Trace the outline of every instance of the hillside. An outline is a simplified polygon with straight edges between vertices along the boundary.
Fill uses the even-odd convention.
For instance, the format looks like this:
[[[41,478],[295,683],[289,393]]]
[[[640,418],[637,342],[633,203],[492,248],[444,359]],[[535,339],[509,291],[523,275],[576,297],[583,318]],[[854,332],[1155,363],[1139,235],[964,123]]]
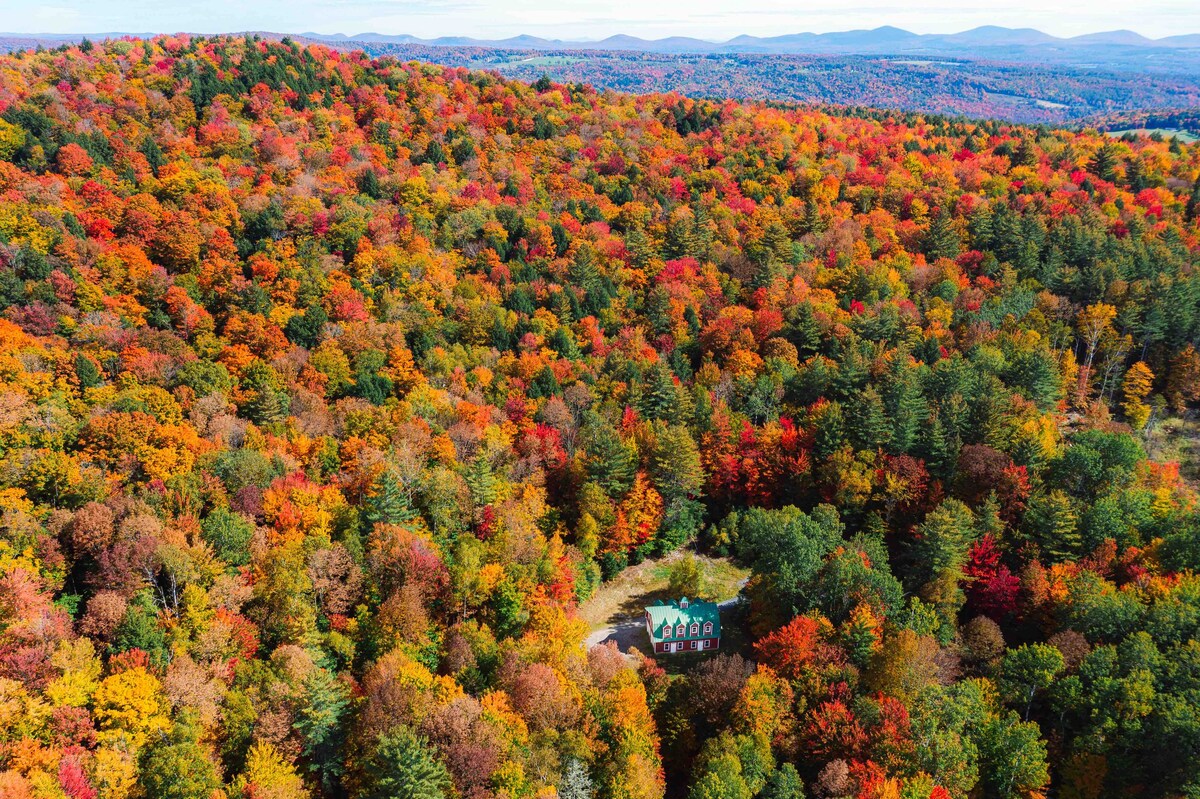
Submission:
[[[1192,68],[1164,74],[1046,64],[1031,65],[918,55],[862,56],[668,54],[566,50],[541,51],[356,42],[338,44],[347,49],[360,48],[372,55],[498,71],[506,77],[534,81],[545,75],[557,81],[637,93],[676,91],[695,98],[725,98],[872,107],[1006,120],[1030,124],[1076,125],[1107,115],[1135,115],[1152,108],[1193,110],[1200,105],[1200,56]]]
[[[562,83],[587,83],[598,88],[638,93],[675,91],[696,98],[725,98],[874,107],[1038,124],[1075,125],[1125,117],[1194,115],[1200,104],[1200,46],[1171,45],[1166,39],[1139,47],[1109,44],[1074,45],[1072,40],[1049,40],[1036,47],[999,47],[996,43],[1028,41],[1035,33],[986,28],[945,37],[916,36],[897,29],[778,37],[778,47],[767,47],[753,37],[738,37],[718,48],[692,47],[684,37],[649,42],[625,35],[591,43],[551,41],[525,35],[497,41],[478,41],[465,37],[444,37],[433,40],[372,34],[355,37],[309,34],[295,39],[302,44],[321,43],[343,51],[362,50],[369,55],[496,71],[507,77],[533,82],[544,75]],[[0,35],[0,52],[79,43],[84,36]],[[91,41],[128,38],[119,34],[97,34]],[[288,37],[266,32],[261,36],[276,42]]]
[[[637,95],[255,38],[181,36],[91,43],[0,56],[0,793],[16,799],[660,799],[1183,797],[1200,793],[1200,504],[1177,464],[1148,460],[1144,442],[1192,424],[1200,393],[1200,146],[918,114]],[[749,570],[737,655],[695,653],[686,668],[585,644],[578,606],[627,569],[687,545],[739,577]],[[697,574],[668,574],[684,591]]]

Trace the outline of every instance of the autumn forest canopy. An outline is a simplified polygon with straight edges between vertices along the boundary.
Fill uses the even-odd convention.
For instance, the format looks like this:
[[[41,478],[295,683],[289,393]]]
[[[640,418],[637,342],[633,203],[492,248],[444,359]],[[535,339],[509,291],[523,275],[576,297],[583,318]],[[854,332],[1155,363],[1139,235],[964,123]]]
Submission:
[[[163,37],[78,44],[0,57],[0,798],[11,799],[966,799],[1200,797],[1200,509],[1189,451],[1161,444],[1196,432],[1200,377],[1200,145],[910,114],[693,100],[674,94],[632,95],[250,38]],[[626,569],[684,549],[750,569],[742,611],[723,621],[731,644],[682,666],[604,645],[587,649],[578,607]]]

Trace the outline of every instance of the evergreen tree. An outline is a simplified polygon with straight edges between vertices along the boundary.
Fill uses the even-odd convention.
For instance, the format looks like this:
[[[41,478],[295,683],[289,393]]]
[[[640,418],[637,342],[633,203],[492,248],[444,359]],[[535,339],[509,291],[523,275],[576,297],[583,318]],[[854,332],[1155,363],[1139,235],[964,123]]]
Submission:
[[[400,524],[412,520],[415,516],[410,501],[409,495],[396,472],[390,468],[385,468],[373,484],[372,489],[364,504],[364,518],[371,524]]]
[[[1106,143],[1098,149],[1094,157],[1089,163],[1088,170],[1102,180],[1109,182],[1114,181],[1116,176],[1116,166],[1118,162],[1118,153],[1116,145],[1110,143]]]
[[[859,397],[854,404],[850,427],[851,435],[857,449],[873,450],[887,445],[891,437],[891,426],[888,420],[880,394],[874,386],[869,386]]]
[[[682,395],[674,381],[674,376],[663,360],[659,360],[650,369],[644,380],[645,387],[639,402],[639,407],[643,415],[650,420],[660,420],[672,423],[686,417],[687,413],[683,406]]]
[[[888,380],[884,389],[884,406],[891,423],[890,449],[897,454],[907,453],[916,445],[921,426],[928,415],[928,407],[922,394],[914,370],[908,366],[907,353],[900,351],[894,357]]]
[[[596,793],[594,784],[585,765],[577,758],[571,758],[567,764],[562,777],[557,787],[558,799],[594,799]]]
[[[369,349],[364,351],[357,356],[355,363],[355,381],[351,393],[376,405],[382,404],[391,394],[394,386],[392,380],[380,373],[386,363],[386,356],[382,351],[375,349]]]
[[[817,353],[820,349],[822,338],[820,328],[816,321],[812,306],[809,302],[804,302],[796,306],[787,330],[787,338],[797,349],[801,357]]]
[[[816,430],[814,438],[814,453],[822,460],[829,457],[841,447],[844,440],[844,418],[841,405],[835,401],[828,403],[816,420]]]
[[[941,414],[936,410],[931,413],[923,430],[922,449],[930,474],[944,480],[949,479],[953,474],[958,455],[959,443],[951,432],[947,430],[941,419]]]
[[[705,482],[705,475],[696,443],[686,428],[680,425],[660,426],[656,430],[656,439],[652,459],[652,465],[655,487],[668,503],[678,499],[699,498]]]
[[[1186,207],[1185,216],[1188,221],[1195,221],[1200,215],[1200,178],[1197,178],[1193,185]]]
[[[316,348],[325,325],[328,321],[328,316],[319,303],[314,303],[304,313],[291,316],[286,325],[284,331],[289,340],[295,344],[309,349]]]
[[[1140,161],[1136,158],[1131,158],[1126,161],[1125,178],[1125,183],[1132,192],[1139,192],[1148,187],[1148,183]]]
[[[636,462],[633,454],[609,424],[601,422],[594,425],[588,433],[585,463],[589,476],[602,487],[609,497],[616,499],[624,496],[632,485],[636,470]]]
[[[968,548],[974,539],[976,528],[974,515],[966,505],[956,499],[947,499],[927,516],[918,528],[913,563],[926,580],[932,579],[942,572],[960,573],[966,561]]]
[[[251,396],[247,411],[251,419],[260,424],[267,424],[279,421],[286,417],[291,403],[286,393],[267,386],[263,386]]]
[[[89,357],[83,354],[78,354],[75,359],[75,371],[81,387],[86,388],[90,388],[99,385],[102,381],[100,372],[94,361]]]
[[[213,549],[217,556],[228,565],[239,566],[246,564],[250,560],[249,545],[255,531],[255,526],[243,516],[224,507],[220,507],[213,510],[204,520],[201,525],[201,532],[204,539]]]
[[[463,477],[469,488],[476,507],[484,507],[495,502],[496,496],[496,479],[489,461],[482,449],[470,463],[464,473]]]
[[[402,725],[381,736],[364,764],[364,786],[361,796],[365,799],[444,799],[450,795],[451,785],[448,772],[443,764],[435,758],[426,741],[415,734],[409,727]]]
[[[933,219],[925,236],[923,244],[926,257],[931,261],[942,258],[955,259],[961,252],[962,245],[960,236],[947,209],[943,207]]]
[[[1027,138],[1023,138],[1013,151],[1011,158],[1011,162],[1013,166],[1033,167],[1038,163],[1038,158],[1037,151],[1033,143]]]
[[[325,668],[316,668],[304,682],[304,703],[297,715],[295,727],[302,741],[301,751],[309,772],[314,773],[325,792],[339,792],[343,773],[343,746],[347,731],[346,721],[350,708],[350,697],[346,686]]]
[[[634,227],[626,234],[625,241],[626,249],[629,253],[633,264],[639,267],[645,267],[656,254],[652,243],[641,227]]]
[[[805,799],[802,779],[793,765],[785,762],[772,773],[762,791],[759,795],[761,799]]]
[[[1061,490],[1055,489],[1048,493],[1036,496],[1030,502],[1024,518],[1024,523],[1033,539],[1051,560],[1060,561],[1077,557],[1082,548],[1082,537],[1078,525],[1077,515],[1069,496]]]

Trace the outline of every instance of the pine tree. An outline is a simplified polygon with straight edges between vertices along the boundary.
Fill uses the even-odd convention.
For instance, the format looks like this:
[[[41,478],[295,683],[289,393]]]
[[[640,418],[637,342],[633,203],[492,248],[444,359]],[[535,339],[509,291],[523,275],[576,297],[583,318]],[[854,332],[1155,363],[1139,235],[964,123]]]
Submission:
[[[1112,143],[1107,143],[1098,150],[1088,166],[1088,170],[1102,180],[1109,182],[1114,182],[1116,175],[1116,166],[1118,162],[1117,149]]]
[[[960,236],[947,209],[943,206],[931,223],[923,241],[925,256],[931,261],[943,258],[954,259],[961,253],[962,244]]]
[[[692,204],[693,216],[693,233],[695,245],[698,249],[697,256],[699,260],[708,260],[711,254],[713,239],[713,234],[710,224],[710,218],[706,205],[698,201]]]
[[[854,406],[850,430],[857,448],[871,450],[886,446],[891,439],[891,426],[888,420],[881,397],[874,386],[869,386],[859,397]]]
[[[919,527],[914,561],[918,566],[924,580],[932,580],[944,572],[960,575],[976,531],[975,517],[966,505],[956,499],[947,499],[928,515]]]
[[[771,774],[767,781],[766,785],[759,795],[761,799],[805,799],[804,784],[802,779],[793,765],[785,762]]]
[[[81,387],[86,388],[90,388],[99,385],[102,381],[100,372],[94,361],[89,357],[81,353],[76,356],[75,363],[75,371]]]
[[[803,302],[796,307],[787,331],[787,339],[795,346],[802,357],[808,355],[816,353],[820,350],[821,342],[821,331],[815,317],[811,303]]]
[[[383,195],[382,187],[374,168],[366,168],[359,176],[357,183],[360,192],[374,199],[380,199]]]
[[[1136,159],[1130,159],[1126,161],[1125,180],[1127,186],[1133,192],[1139,192],[1147,188],[1148,184],[1140,161]]]
[[[805,202],[804,214],[800,221],[799,228],[801,233],[806,234],[821,234],[826,228],[826,224],[815,202],[810,199]]]
[[[655,255],[653,242],[648,237],[641,227],[631,229],[629,233],[625,233],[625,250],[629,252],[632,263],[637,266],[646,266]]]
[[[1035,166],[1038,161],[1038,157],[1037,152],[1032,142],[1027,139],[1023,138],[1014,150],[1011,159],[1013,166],[1021,166],[1028,167]]]
[[[814,439],[814,453],[821,459],[826,459],[841,448],[844,438],[844,416],[841,405],[835,401],[829,403],[815,420],[816,428]]]
[[[287,395],[268,386],[265,386],[253,394],[247,408],[247,413],[254,422],[261,424],[267,424],[278,421],[286,417],[289,407],[289,401]]]
[[[924,428],[922,449],[931,475],[945,480],[952,476],[957,459],[959,446],[952,432],[947,430],[939,412],[935,410],[930,415]]]
[[[884,399],[885,409],[892,422],[890,448],[894,453],[903,454],[908,453],[916,444],[921,425],[928,415],[928,408],[917,381],[915,371],[909,366],[906,352],[900,352],[894,357],[888,383],[885,388]]]
[[[561,779],[557,787],[558,799],[594,799],[596,793],[594,785],[585,765],[577,758],[571,758],[568,762]]]
[[[623,496],[633,484],[636,468],[636,463],[633,454],[620,438],[611,426],[605,423],[600,423],[591,429],[587,446],[586,467],[590,477],[604,489],[608,496],[615,499]]]
[[[668,502],[679,499],[696,498],[700,496],[705,482],[705,477],[698,448],[687,428],[677,425],[666,427],[658,424],[652,460],[653,476],[656,488]]]
[[[493,504],[496,498],[496,479],[491,464],[482,449],[468,466],[463,476],[471,492],[472,498],[476,506],[480,508]]]
[[[350,697],[345,685],[326,669],[320,668],[314,670],[304,682],[304,705],[296,716],[295,727],[302,740],[301,752],[310,772],[316,775],[325,792],[338,793],[344,768],[342,748],[347,730],[346,717],[350,708]]]
[[[665,257],[669,259],[678,259],[688,257],[701,258],[701,243],[697,237],[693,220],[688,213],[675,213],[668,222],[663,250]]]
[[[1052,561],[1060,561],[1072,559],[1078,556],[1082,548],[1082,538],[1078,525],[1078,518],[1069,496],[1061,490],[1057,489],[1036,497],[1030,501],[1024,519],[1024,523],[1034,540]]]
[[[660,360],[652,366],[644,380],[645,388],[638,404],[643,416],[650,420],[660,420],[672,423],[679,421],[682,413],[680,398],[681,393],[675,385],[674,376],[664,362]]]
[[[409,727],[402,725],[381,736],[364,765],[365,784],[361,796],[365,799],[445,799],[451,792],[451,783],[445,766],[435,758],[426,741],[415,734]]]
[[[1193,186],[1185,211],[1185,217],[1189,222],[1194,221],[1200,216],[1200,177],[1198,177]]]
[[[386,468],[375,481],[365,504],[365,518],[371,524],[400,524],[410,521],[415,517],[408,494],[396,472],[390,468]]]

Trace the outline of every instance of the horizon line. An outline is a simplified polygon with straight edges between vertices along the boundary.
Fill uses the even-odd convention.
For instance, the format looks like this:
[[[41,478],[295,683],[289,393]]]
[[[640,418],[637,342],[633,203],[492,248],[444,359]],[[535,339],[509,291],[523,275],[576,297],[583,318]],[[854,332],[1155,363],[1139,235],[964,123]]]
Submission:
[[[739,33],[724,39],[713,39],[683,34],[675,34],[652,38],[629,33],[616,33],[600,38],[563,38],[521,33],[490,38],[450,33],[445,33],[434,36],[424,36],[403,32],[391,33],[374,30],[347,34],[340,31],[326,33],[315,30],[291,31],[260,29],[226,30],[209,32],[184,30],[166,31],[88,31],[54,32],[0,31],[0,37],[46,39],[78,37],[130,37],[143,39],[161,36],[240,36],[254,34],[266,34],[284,36],[341,38],[347,41],[356,41],[368,36],[405,37],[424,42],[433,42],[443,39],[464,39],[482,42],[499,42],[523,38],[535,39],[552,43],[575,44],[592,44],[620,38],[628,38],[650,43],[674,40],[687,40],[716,45],[728,45],[740,39],[757,39],[768,40],[802,35],[823,36],[853,33],[871,33],[886,30],[921,37],[953,37],[988,29],[1000,32],[1032,32],[1063,42],[1109,34],[1132,34],[1150,42],[1158,42],[1200,35],[1200,30],[1177,33],[1155,38],[1130,28],[1116,28],[1066,36],[1059,36],[1031,26],[1013,27],[991,24],[986,24],[947,33],[921,32],[894,25],[885,24],[872,28],[850,28],[824,31],[802,30],[770,35]]]

